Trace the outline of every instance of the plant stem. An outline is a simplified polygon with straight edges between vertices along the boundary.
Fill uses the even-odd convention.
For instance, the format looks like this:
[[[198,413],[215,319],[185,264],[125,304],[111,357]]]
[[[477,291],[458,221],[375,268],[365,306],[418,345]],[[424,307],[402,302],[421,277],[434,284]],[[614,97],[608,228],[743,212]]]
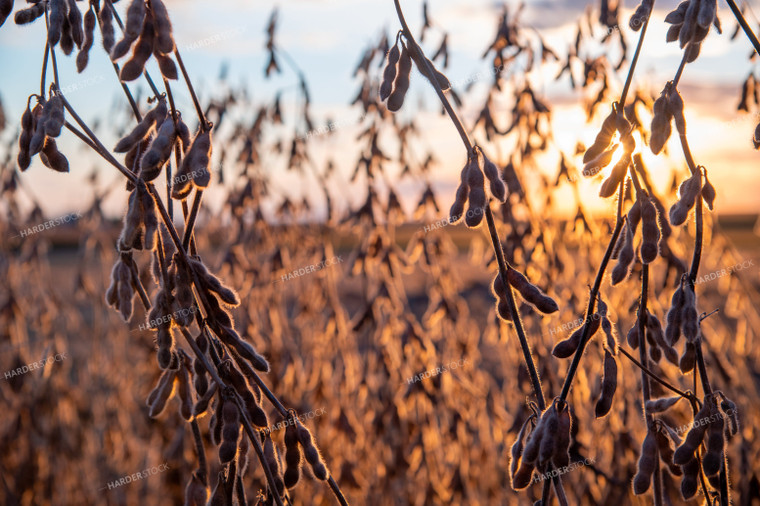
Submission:
[[[688,392],[682,391],[661,378],[640,362],[628,351],[624,347],[620,346],[619,351],[625,356],[643,372],[666,388],[687,399],[691,399],[695,396]]]
[[[644,39],[647,29],[649,19],[651,15],[651,9],[643,24],[635,52],[629,69],[619,103],[621,107],[625,107],[626,98],[631,84],[634,73],[642,48]]]
[[[747,22],[734,0],[726,0],[726,1],[739,24],[745,33],[758,54],[760,54],[760,42],[754,33],[749,26]]]

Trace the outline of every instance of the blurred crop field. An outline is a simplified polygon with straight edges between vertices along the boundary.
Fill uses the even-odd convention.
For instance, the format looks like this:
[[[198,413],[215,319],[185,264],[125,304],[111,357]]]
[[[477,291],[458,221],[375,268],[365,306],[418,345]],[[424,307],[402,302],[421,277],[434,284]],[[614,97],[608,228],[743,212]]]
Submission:
[[[287,45],[312,7],[287,3],[258,20],[257,81],[233,80],[222,54],[212,72],[188,53],[246,33],[241,24],[196,41],[180,40],[190,16],[177,2],[43,0],[24,4],[0,0],[0,31],[25,28],[37,38],[42,73],[0,85],[0,505],[529,505],[760,505],[760,216],[756,207],[760,96],[755,54],[744,62],[752,40],[752,5],[718,6],[720,35],[708,0],[653,7],[651,2],[568,2],[556,27],[540,24],[544,3],[493,5],[387,1],[388,22],[351,47],[357,57],[340,65],[352,84],[336,119],[330,104],[320,104],[303,61]],[[94,105],[64,80],[96,68],[111,82],[114,99]],[[481,23],[482,49],[470,52],[455,21],[465,10]],[[661,61],[651,46],[632,56],[649,23],[651,39],[677,36]],[[739,52],[743,76],[726,85],[716,61]],[[448,58],[488,67],[466,78],[455,78]],[[29,102],[8,104],[5,88],[23,86]],[[20,62],[2,37],[3,67]],[[241,13],[225,4],[213,13],[230,20]]]

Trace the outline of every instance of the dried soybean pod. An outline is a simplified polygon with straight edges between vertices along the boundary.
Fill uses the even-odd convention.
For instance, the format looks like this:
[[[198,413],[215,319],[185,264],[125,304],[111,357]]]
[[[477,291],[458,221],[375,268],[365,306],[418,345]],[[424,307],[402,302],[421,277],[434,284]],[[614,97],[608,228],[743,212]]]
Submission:
[[[205,415],[208,411],[209,404],[215,394],[217,390],[217,384],[214,382],[211,386],[196,403],[193,409],[193,416],[195,419],[200,418]],[[196,377],[198,376],[196,370]]]
[[[500,298],[497,304],[497,313],[500,318],[505,321],[513,321],[513,317],[511,311],[507,302],[505,298]]]
[[[168,370],[163,371],[160,377],[154,388],[149,394],[146,400],[146,406],[149,407],[153,404],[158,397],[160,392],[165,388],[165,383],[171,380],[171,375],[175,372]]]
[[[17,158],[17,162],[22,172],[28,168],[31,162],[31,157],[29,151],[30,142],[34,132],[34,120],[32,111],[28,100],[26,109],[22,115],[21,122],[21,130],[19,138],[19,153]]]
[[[240,414],[234,401],[229,399],[224,402],[222,409],[222,443],[219,448],[219,457],[222,464],[228,463],[234,458],[237,451],[237,447],[240,434]]]
[[[156,205],[153,197],[147,189],[143,181],[138,186],[139,192],[142,221],[144,225],[144,245],[146,250],[153,250],[157,244],[158,221],[156,211]]]
[[[562,411],[558,411],[558,425],[557,436],[555,444],[555,451],[552,460],[553,464],[559,468],[569,465],[569,450],[571,442],[571,428],[572,422],[569,407],[566,405]]]
[[[425,56],[418,51],[416,47],[411,46],[410,54],[412,58],[417,66],[419,71],[427,78],[428,66],[432,70],[435,80],[433,84],[439,88],[440,90],[445,92],[451,88],[450,82],[446,76],[436,69],[435,65]]]
[[[395,112],[399,110],[403,104],[405,96],[409,88],[411,75],[412,63],[411,57],[405,45],[402,42],[402,47],[398,65],[398,71],[394,83],[393,90],[387,100],[387,106],[388,110]]]
[[[302,457],[301,449],[299,445],[297,429],[295,425],[295,419],[291,413],[288,422],[289,422],[285,430],[284,443],[286,448],[285,459],[286,465],[284,475],[284,485],[288,488],[292,488],[297,485],[301,474],[300,469]]]
[[[510,449],[510,477],[514,480],[515,473],[517,472],[518,467],[523,452],[525,436],[528,428],[531,424],[532,416],[523,423],[515,441]]]
[[[707,172],[705,169],[704,174],[705,181],[701,191],[701,196],[710,211],[714,210],[713,209],[714,200],[716,196],[716,192],[714,187],[709,181],[707,177]]]
[[[194,403],[192,395],[192,391],[190,385],[190,378],[187,363],[183,363],[178,373],[179,385],[179,395],[181,404],[180,407],[180,413],[184,420],[189,421],[193,420]]]
[[[679,34],[679,43],[682,50],[693,38],[696,32],[698,12],[701,0],[691,0],[684,15],[684,21]]]
[[[178,76],[177,68],[174,62],[170,56],[162,54],[158,52],[154,50],[154,55],[159,66],[160,71],[163,77],[173,80],[177,80]]]
[[[631,156],[626,152],[622,158],[616,163],[607,179],[605,179],[600,189],[599,195],[603,198],[608,198],[614,195],[621,182],[623,181],[626,175],[628,168],[631,163]]]
[[[13,6],[14,0],[0,0],[0,27],[3,25],[7,18],[13,10]]]
[[[526,488],[532,481],[532,476],[533,470],[535,466],[532,464],[528,464],[523,460],[522,460],[518,469],[512,477],[512,488],[515,490],[520,490]]]
[[[637,472],[633,480],[633,491],[635,495],[640,495],[648,491],[650,487],[652,478],[657,462],[657,443],[655,434],[652,430],[648,430],[647,435],[642,443],[641,452],[637,468]]]
[[[139,37],[144,20],[146,10],[144,0],[133,0],[127,10],[126,20],[123,37],[112,49],[110,55],[112,61],[116,61],[126,55],[134,41]]]
[[[152,181],[159,175],[161,170],[171,155],[173,146],[176,139],[176,131],[173,121],[164,121],[158,131],[156,136],[152,141],[148,149],[143,156],[140,162],[140,174],[144,181]]]
[[[189,169],[193,184],[198,188],[204,188],[208,186],[211,176],[211,172],[209,168],[213,145],[210,130],[205,130],[196,136],[188,156]]]
[[[98,15],[102,36],[102,43],[106,52],[110,54],[115,41],[115,32],[113,24],[113,14],[111,2],[105,1],[101,5]]]
[[[658,226],[657,211],[654,205],[648,197],[645,197],[641,204],[642,239],[641,250],[641,257],[642,263],[648,264],[655,260],[657,257],[659,247],[658,246],[660,238],[660,231]]]
[[[68,56],[72,53],[75,46],[72,33],[72,28],[69,20],[67,16],[64,18],[60,40],[59,45],[64,54]]]
[[[684,116],[684,105],[682,97],[676,88],[671,88],[668,94],[667,105],[666,105],[668,113],[673,117],[677,131],[682,135],[686,135],[686,124]]]
[[[666,317],[666,325],[665,336],[669,345],[674,346],[680,338],[681,334],[681,317],[685,296],[683,287],[683,283],[681,283],[674,293],[671,299],[671,305]]]
[[[559,427],[559,420],[555,405],[551,405],[541,416],[545,419],[543,435],[539,446],[538,461],[539,468],[550,461],[554,454],[557,446],[557,438]]]
[[[604,120],[600,131],[597,135],[593,144],[584,154],[583,160],[584,164],[587,164],[602,154],[609,146],[616,130],[617,114],[615,110],[612,110]],[[583,172],[584,176],[593,174],[587,174]]]
[[[14,20],[17,25],[20,25],[30,23],[38,18],[44,14],[46,6],[46,2],[40,2],[35,4],[28,8],[17,11],[14,16]]]
[[[704,402],[701,408],[694,417],[694,423],[688,433],[684,441],[676,450],[674,454],[674,463],[683,466],[693,457],[697,449],[702,442],[707,426],[704,421],[710,418],[711,410],[710,399],[706,397]]]
[[[114,148],[114,151],[118,153],[126,153],[134,146],[146,138],[159,117],[166,114],[166,102],[161,98],[156,106],[143,116],[143,119],[135,126],[133,130],[119,141]]]
[[[609,413],[617,386],[617,364],[613,355],[605,348],[604,371],[602,383],[602,391],[600,397],[597,402],[595,408],[595,413],[597,419],[605,416]]]
[[[485,191],[485,180],[482,168],[483,166],[483,155],[479,148],[475,147],[474,152],[471,156],[471,161],[468,165],[465,181],[469,188],[469,199],[467,211],[465,218],[465,223],[467,227],[472,228],[479,226],[482,221],[487,203]]]
[[[483,170],[490,183],[490,190],[492,195],[501,202],[506,202],[506,188],[504,183],[500,176],[498,168],[488,157],[483,154],[484,162]]]
[[[611,147],[592,159],[585,163],[584,167],[582,170],[582,174],[587,177],[591,177],[595,175],[610,163],[615,152],[620,145],[616,144]]]
[[[46,166],[58,172],[65,173],[69,173],[69,163],[66,157],[58,150],[55,138],[47,137],[44,144],[43,148],[40,153],[40,156],[43,161],[47,160]]]
[[[680,359],[679,363],[679,367],[684,374],[689,372],[694,369],[695,364],[696,360],[696,347],[693,343],[687,342],[685,345],[684,351]]]
[[[645,408],[646,412],[651,414],[664,412],[665,411],[677,403],[682,397],[678,396],[668,397],[648,400],[645,404]]]
[[[545,314],[549,314],[559,310],[557,303],[550,297],[545,294],[537,287],[528,281],[522,273],[510,267],[507,271],[507,277],[508,281],[520,294],[523,299],[535,307],[539,311]]]
[[[556,344],[552,351],[552,355],[558,358],[567,358],[573,355],[577,349],[582,337],[583,330],[583,326],[581,326],[572,333],[570,337]]]
[[[67,13],[66,10],[67,7],[66,0],[49,0],[48,31],[48,44],[53,48],[61,39],[64,22]]]
[[[628,332],[627,337],[627,341],[629,345],[633,349],[637,349],[639,345],[639,330],[638,326],[635,322],[634,324]]]
[[[151,0],[152,13],[155,20],[156,44],[156,49],[163,54],[169,54],[174,50],[175,46],[172,34],[172,27],[168,12],[162,0]]]
[[[94,42],[94,30],[96,23],[95,14],[90,6],[84,16],[84,40],[76,59],[77,72],[80,73],[86,68],[89,58],[89,52]]]
[[[707,431],[707,450],[702,460],[703,470],[707,476],[714,476],[719,472],[723,464],[724,456],[723,454],[725,446],[724,427],[725,421],[723,417],[718,414],[716,409],[715,415],[718,415],[716,420],[711,419]]]
[[[152,418],[159,416],[164,410],[169,399],[173,396],[177,382],[177,376],[176,371],[169,369],[165,370],[166,378],[165,382],[161,381],[160,388],[153,402],[150,406],[149,415]]]
[[[180,140],[182,144],[183,153],[187,152],[191,144],[191,135],[189,129],[180,116],[177,121],[177,135]]]
[[[381,101],[385,101],[390,95],[392,90],[393,82],[396,76],[397,66],[400,55],[400,51],[397,43],[388,52],[383,76],[383,80],[379,92]]]
[[[709,29],[710,25],[715,21],[717,9],[717,0],[701,0],[698,11],[697,18],[697,22],[698,26],[704,29]]]
[[[329,477],[328,472],[320,453],[315,444],[312,435],[308,429],[298,421],[296,421],[298,439],[303,449],[306,461],[310,464],[312,471],[317,479],[324,481]]]
[[[689,500],[696,495],[698,488],[698,479],[700,471],[700,466],[699,461],[696,457],[692,457],[688,462],[681,466],[683,477],[681,483],[681,492],[682,496],[685,500]]]
[[[123,81],[131,81],[137,79],[143,72],[145,64],[153,52],[155,41],[154,21],[150,12],[147,12],[144,18],[141,34],[134,47],[131,58],[122,66],[120,73],[120,79]]]
[[[269,468],[274,478],[274,484],[278,496],[282,496],[286,490],[281,475],[281,468],[279,456],[279,453],[272,440],[271,436],[267,435],[264,438],[264,443],[263,448],[266,464]]]
[[[668,140],[672,132],[671,121],[672,117],[669,112],[667,104],[667,98],[664,91],[657,100],[655,100],[653,107],[653,117],[651,125],[651,134],[649,144],[652,153],[656,155],[660,153]]]
[[[680,320],[681,322],[681,329],[686,340],[691,343],[695,343],[699,335],[699,319],[696,307],[696,296],[693,287],[688,282],[684,289],[684,297]]]
[[[55,93],[45,105],[45,113],[46,119],[44,124],[45,134],[49,137],[58,137],[64,124],[64,108],[62,99],[58,93]]]
[[[633,240],[633,234],[630,226],[625,226],[625,237],[615,266],[611,274],[611,284],[614,286],[626,279],[629,274],[631,265],[634,257]]]
[[[46,102],[41,102],[33,109],[32,113],[34,121],[34,132],[31,138],[29,146],[29,153],[31,157],[39,153],[43,148],[46,135],[45,134],[45,124],[47,120],[49,112],[49,108],[46,107]]]
[[[76,4],[76,0],[67,0],[68,6],[68,14],[67,18],[70,26],[72,40],[80,50],[84,39],[84,35],[82,27],[82,16]]]

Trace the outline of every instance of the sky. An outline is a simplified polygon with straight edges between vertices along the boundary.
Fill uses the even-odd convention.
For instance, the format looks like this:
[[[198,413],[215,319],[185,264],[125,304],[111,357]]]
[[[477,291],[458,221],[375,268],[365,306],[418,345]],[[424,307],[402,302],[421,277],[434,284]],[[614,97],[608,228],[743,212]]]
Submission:
[[[217,0],[212,3],[195,0],[165,0],[174,24],[174,37],[202,101],[213,93],[222,62],[228,65],[231,82],[244,83],[254,100],[269,100],[278,89],[296,84],[295,76],[287,71],[267,82],[262,75],[266,60],[264,27],[274,6],[279,8],[278,44],[290,54],[308,77],[315,115],[318,120],[331,119],[341,125],[336,134],[315,142],[315,157],[333,157],[358,131],[359,111],[346,105],[356,92],[359,83],[351,76],[363,49],[376,42],[381,33],[395,31],[398,25],[392,0],[315,0],[267,1]],[[735,24],[729,10],[721,2],[719,10],[725,34],[710,33],[699,60],[687,66],[679,87],[685,100],[689,137],[697,163],[705,165],[718,192],[716,210],[725,213],[759,213],[760,202],[755,196],[760,187],[757,164],[760,154],[752,148],[751,137],[758,119],[756,113],[742,114],[736,112],[741,83],[754,66],[747,60],[752,47],[742,34],[734,43],[728,40]],[[488,74],[488,63],[479,58],[492,39],[502,2],[475,0],[431,0],[429,9],[433,22],[449,33],[450,67],[446,73],[455,86],[481,73]],[[4,157],[8,139],[14,137],[27,96],[39,90],[39,77],[44,41],[44,21],[20,28],[9,19],[0,29],[0,95],[9,125],[0,135],[0,156]],[[116,135],[106,122],[125,123],[129,111],[113,112],[112,105],[124,100],[105,52],[95,46],[84,74],[75,73],[73,57],[60,57],[60,82],[66,96],[89,124],[101,124],[98,131],[107,146],[115,143]],[[82,148],[80,142],[66,131],[58,144],[73,162],[70,174],[57,174],[45,169],[38,160],[21,176],[23,185],[37,195],[49,217],[77,210],[92,196],[81,194],[79,183],[95,168],[103,175],[102,182],[117,181],[112,169]],[[463,155],[456,132],[448,121],[434,113],[435,94],[418,74],[412,80],[410,104],[422,99],[431,106],[428,113],[405,108],[401,115],[416,115],[424,125],[428,144],[440,160],[461,160],[436,167],[435,182],[447,209],[456,185]],[[664,15],[678,4],[674,1],[658,1],[635,82],[657,92],[672,77],[681,58],[676,44],[665,44]],[[587,2],[579,0],[563,1],[545,0],[528,2],[523,17],[525,24],[536,28],[559,54],[574,38],[576,24]],[[578,105],[583,92],[572,92],[566,81],[540,86],[554,105],[553,122],[559,145],[571,152],[578,134],[589,144],[599,125],[588,125]],[[421,26],[421,1],[404,1],[405,17],[415,31]],[[604,211],[609,204],[594,196],[597,180],[582,183],[592,207]],[[123,211],[126,199],[116,191],[107,208],[116,215]],[[655,180],[664,185],[670,179],[670,165],[656,166]],[[347,155],[336,161],[347,180],[353,160]],[[176,85],[178,107],[190,109],[189,97]],[[475,112],[470,106],[480,101],[466,101],[463,117],[470,119]],[[634,32],[623,26],[631,52],[635,43]],[[428,49],[436,49],[440,32],[432,32]],[[413,201],[420,186],[401,188]],[[487,79],[475,84],[473,93],[487,89]],[[611,86],[619,90],[626,75],[622,72]],[[124,0],[115,5],[122,15],[127,5]],[[292,183],[283,177],[278,186],[288,188]],[[621,18],[627,20],[631,12],[631,1]],[[682,167],[683,160],[675,156],[670,163]],[[755,12],[760,12],[759,2],[749,2]],[[550,165],[546,172],[553,176],[557,166]],[[218,206],[211,193],[208,205]]]

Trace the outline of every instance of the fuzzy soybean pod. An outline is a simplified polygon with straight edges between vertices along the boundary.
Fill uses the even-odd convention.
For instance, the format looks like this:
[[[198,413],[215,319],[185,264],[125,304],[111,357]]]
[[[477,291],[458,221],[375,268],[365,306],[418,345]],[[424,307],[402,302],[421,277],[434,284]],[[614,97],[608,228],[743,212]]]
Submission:
[[[323,481],[327,480],[329,475],[320,453],[315,444],[312,435],[308,429],[297,420],[297,431],[298,439],[303,449],[304,455],[306,460],[310,465],[313,473],[316,478]]]
[[[385,101],[390,95],[392,90],[393,82],[396,76],[397,69],[397,65],[400,55],[398,44],[395,44],[388,52],[386,60],[386,65],[384,70],[383,79],[379,92],[381,101]]]
[[[584,154],[583,160],[584,164],[587,164],[602,154],[609,146],[616,131],[617,115],[616,111],[612,110],[608,115],[603,122],[600,132],[598,133],[592,146],[588,148]],[[594,176],[598,171],[591,173],[582,172],[584,176]]]
[[[516,473],[518,469],[524,448],[525,438],[527,431],[533,417],[529,417],[523,424],[513,444],[510,449],[510,477],[513,481]]]
[[[679,187],[680,198],[671,208],[669,212],[670,221],[673,226],[678,226],[682,224],[686,221],[689,212],[695,204],[696,198],[699,194],[701,190],[701,172],[697,170],[685,181]]]
[[[601,394],[595,406],[595,414],[596,418],[600,418],[606,416],[609,412],[611,408],[617,386],[617,374],[618,370],[615,358],[609,350],[605,349],[604,368],[604,373],[602,381],[602,389]]]
[[[679,361],[679,367],[684,374],[688,373],[694,369],[696,360],[696,346],[692,343],[686,342],[683,353]]]
[[[480,150],[476,147],[473,156],[475,163],[468,164],[468,170],[465,176],[469,189],[469,198],[466,216],[465,217],[465,224],[470,228],[475,228],[479,226],[482,221],[487,203],[485,188],[485,180],[483,172],[483,156]]]
[[[219,456],[221,464],[226,464],[233,460],[237,451],[238,444],[240,433],[240,414],[234,401],[229,399],[224,402],[222,409],[222,442],[219,448]]]
[[[151,181],[158,177],[163,167],[171,156],[173,146],[176,139],[176,132],[173,120],[168,120],[163,122],[158,130],[156,137],[153,139],[148,149],[143,156],[140,162],[140,175],[144,181]]]
[[[84,38],[84,34],[82,26],[82,16],[76,3],[76,0],[67,0],[68,9],[67,20],[70,27],[70,33],[73,41],[76,45],[78,49],[81,49]]]
[[[509,268],[507,272],[507,278],[510,285],[516,289],[524,300],[532,305],[539,311],[544,314],[550,314],[559,310],[557,303],[552,298],[545,294],[537,287],[528,281],[526,277],[521,273],[513,268]]]
[[[64,22],[67,12],[67,7],[66,0],[50,0],[49,3],[48,28],[48,43],[52,48],[60,41],[62,33]]]
[[[680,135],[686,135],[686,124],[684,114],[684,103],[682,98],[677,89],[673,88],[668,92],[667,109],[668,113],[673,117],[677,130]]]
[[[158,390],[149,409],[149,416],[152,418],[158,417],[164,410],[169,400],[174,394],[178,380],[176,371],[171,369],[166,369],[164,372],[157,388]]]
[[[0,0],[0,27],[2,26],[12,11],[14,2],[13,0]]]
[[[265,463],[270,470],[273,476],[274,486],[279,497],[282,497],[285,491],[285,488],[283,480],[281,476],[281,469],[279,453],[270,435],[266,435],[264,438],[264,443],[263,448],[265,459]]]
[[[649,144],[652,153],[656,155],[660,153],[668,140],[672,132],[671,121],[672,117],[667,104],[668,99],[663,92],[658,99],[654,101],[653,110],[653,117],[651,125],[651,134]]]
[[[140,142],[146,138],[161,115],[166,116],[166,104],[165,100],[159,100],[158,104],[152,109],[144,115],[142,120],[135,126],[131,132],[117,142],[114,151],[118,153],[125,153],[129,151]]]
[[[449,80],[444,74],[437,70],[434,64],[414,47],[411,48],[410,54],[418,69],[426,78],[428,78],[427,71],[429,66],[433,73],[435,80],[432,84],[444,92],[450,89],[451,87]]]
[[[611,147],[589,161],[586,162],[582,170],[582,174],[587,177],[591,177],[597,174],[605,167],[609,164],[619,145],[616,144]]]
[[[641,257],[642,263],[647,264],[653,262],[657,257],[659,248],[660,232],[657,219],[657,210],[649,197],[645,197],[641,203],[642,242],[641,247]]]
[[[710,182],[707,177],[707,173],[705,169],[704,179],[705,177],[704,185],[702,186],[701,195],[705,203],[710,211],[714,210],[713,209],[714,200],[716,196],[716,192],[714,186]]]
[[[174,50],[175,46],[172,33],[172,27],[168,12],[162,0],[151,0],[152,13],[155,20],[156,43],[156,47],[159,52],[163,54],[169,54]]]
[[[696,457],[692,457],[688,462],[681,466],[681,469],[683,473],[683,477],[681,483],[681,495],[687,501],[696,495],[698,488],[698,481],[700,470],[700,465],[699,461]]]
[[[494,198],[495,198],[501,202],[506,202],[506,187],[500,176],[500,172],[497,167],[488,157],[483,154],[484,161],[483,170],[489,181],[490,187],[490,191]]]
[[[695,343],[699,335],[699,319],[696,307],[696,296],[693,287],[687,283],[684,289],[684,296],[680,319],[681,323],[681,329],[686,340],[690,343]]]
[[[667,341],[670,346],[675,346],[681,335],[682,312],[685,299],[685,294],[682,282],[672,295],[670,308],[666,316],[666,323],[665,336]]]
[[[714,409],[707,431],[707,450],[702,460],[703,470],[707,476],[713,476],[719,473],[722,466],[724,458],[723,454],[725,446],[724,427],[725,429],[725,420],[718,410]]]
[[[546,410],[542,416],[545,419],[543,435],[539,447],[538,460],[537,460],[539,468],[543,468],[546,464],[550,462],[557,448],[557,444],[559,425],[559,421],[556,406],[554,404]]]
[[[156,50],[155,46],[153,54],[159,66],[159,69],[163,77],[167,79],[174,80],[178,80],[178,75],[177,68],[174,62],[170,56],[162,54]]]
[[[170,370],[164,370],[162,373],[156,385],[149,395],[146,400],[146,406],[149,407],[153,406],[158,398],[166,395],[166,388],[171,389],[173,386],[174,377],[176,376],[176,371]]]
[[[123,37],[113,48],[110,55],[112,60],[115,61],[126,55],[133,42],[139,37],[143,23],[146,11],[145,0],[132,0],[127,10],[126,19]]]
[[[575,353],[581,341],[583,333],[583,329],[585,325],[581,325],[566,339],[556,344],[552,351],[552,355],[558,358],[568,358]],[[589,339],[597,332],[600,326],[600,320],[597,316],[592,316],[590,324]]]
[[[650,487],[652,478],[657,462],[657,443],[654,431],[648,430],[647,435],[642,444],[640,456],[637,467],[637,472],[633,480],[633,491],[635,495],[641,495],[648,491]]]
[[[701,0],[690,0],[689,4],[684,15],[684,21],[679,34],[679,43],[682,50],[688,43],[692,41],[695,35],[698,25],[697,21],[699,8]]]
[[[132,81],[140,77],[143,72],[145,64],[153,52],[155,41],[154,21],[150,13],[151,12],[147,12],[143,20],[142,31],[133,49],[132,56],[122,67],[120,73],[120,79],[123,81]]]
[[[46,118],[44,126],[45,130],[45,134],[49,137],[58,137],[60,134],[65,121],[64,116],[64,111],[63,100],[56,92],[45,105],[45,110]]]
[[[450,209],[449,216],[449,224],[457,224],[464,216],[464,207],[467,202],[470,190],[464,176],[467,173],[470,163],[469,159],[462,172],[461,180],[456,192],[455,200]]]
[[[300,480],[301,472],[300,468],[302,459],[302,454],[298,439],[298,432],[295,423],[295,419],[291,414],[289,418],[289,423],[285,430],[284,443],[286,448],[285,459],[284,485],[289,489],[295,487]]]
[[[154,199],[143,182],[138,185],[142,220],[144,227],[144,234],[143,241],[145,250],[152,250],[156,247],[158,236],[158,220],[156,210],[156,205]]]
[[[625,179],[628,168],[631,163],[631,155],[626,151],[621,159],[614,166],[608,178],[603,181],[599,194],[603,198],[608,198],[614,195],[621,182]]]
[[[639,328],[637,323],[635,323],[628,332],[626,338],[629,345],[634,350],[638,348],[639,344]]]
[[[693,424],[682,444],[676,450],[674,454],[674,463],[683,466],[694,456],[695,452],[703,440],[707,426],[706,423],[712,413],[712,405],[708,396],[702,406],[695,416]]]
[[[564,467],[569,465],[569,450],[571,443],[571,429],[572,421],[570,413],[569,406],[566,405],[562,411],[557,410],[558,424],[557,436],[556,440],[555,449],[552,459],[553,464],[557,467]],[[556,410],[556,402],[555,407]]]
[[[217,390],[217,384],[214,382],[212,385],[199,399],[193,408],[193,417],[196,419],[203,417],[208,411],[209,406],[210,402],[215,394]],[[198,375],[196,370],[196,372],[196,378]]]
[[[29,150],[30,141],[34,133],[34,118],[29,103],[27,103],[27,107],[22,115],[21,122],[21,130],[19,138],[19,153],[17,158],[17,162],[22,172],[28,168],[31,162],[31,158]]]
[[[46,166],[58,172],[65,173],[69,173],[69,163],[66,157],[58,150],[56,140],[47,136],[44,146],[40,153],[40,158]]]
[[[14,16],[14,21],[17,25],[21,25],[25,24],[30,23],[38,18],[44,14],[46,7],[46,2],[40,2],[25,9],[18,10]]]
[[[625,226],[624,228],[625,234],[617,262],[611,273],[611,283],[613,286],[618,284],[627,278],[629,274],[631,265],[635,256],[633,245],[633,233],[630,226]]]
[[[600,326],[604,333],[606,339],[604,345],[607,350],[609,350],[612,355],[617,355],[619,345],[610,320],[608,316],[608,308],[606,303],[599,297],[598,308],[598,312],[601,319]]]
[[[76,62],[77,72],[80,73],[86,68],[89,58],[89,52],[94,42],[94,31],[96,23],[95,14],[90,6],[84,16],[84,39],[79,52],[77,55]]]
[[[651,414],[664,412],[665,411],[676,404],[682,397],[678,396],[672,396],[674,397],[669,397],[653,399],[646,401],[645,405],[645,409],[647,413]]]
[[[98,16],[101,29],[103,46],[106,52],[110,54],[111,51],[115,42],[115,30],[113,24],[113,13],[111,3],[105,1],[101,4]]]
[[[180,414],[184,420],[189,421],[193,420],[194,403],[192,395],[192,391],[190,383],[190,377],[188,367],[189,364],[183,362],[178,373],[179,384]]]
[[[187,197],[192,189],[193,185],[200,188],[207,186],[210,179],[210,173],[208,167],[212,149],[210,131],[201,131],[196,136],[187,152],[185,157],[182,162],[175,178],[175,183],[172,190],[172,197],[176,199],[183,199]]]
[[[50,110],[47,106],[47,101],[46,103],[39,104],[32,112],[35,120],[34,132],[30,140],[29,149],[30,156],[34,156],[40,152],[44,146],[46,136],[45,131],[45,124],[49,116]]]
[[[394,83],[393,90],[389,96],[387,102],[387,109],[393,112],[399,111],[403,104],[405,96],[409,89],[412,66],[412,58],[403,42],[398,64],[398,71]]]

